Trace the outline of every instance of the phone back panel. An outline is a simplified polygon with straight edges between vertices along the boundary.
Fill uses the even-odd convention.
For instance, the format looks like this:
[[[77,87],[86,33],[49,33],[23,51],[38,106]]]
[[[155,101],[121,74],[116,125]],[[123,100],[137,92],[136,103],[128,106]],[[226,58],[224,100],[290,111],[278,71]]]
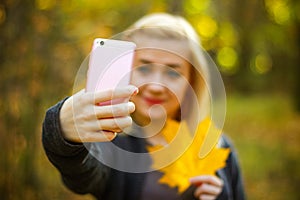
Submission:
[[[86,91],[90,92],[101,91],[109,89],[114,89],[117,87],[125,86],[129,84],[130,80],[130,74],[132,66],[133,55],[134,55],[135,44],[131,42],[115,40],[103,39],[99,38],[94,41],[92,52],[90,53],[89,68],[87,76]]]

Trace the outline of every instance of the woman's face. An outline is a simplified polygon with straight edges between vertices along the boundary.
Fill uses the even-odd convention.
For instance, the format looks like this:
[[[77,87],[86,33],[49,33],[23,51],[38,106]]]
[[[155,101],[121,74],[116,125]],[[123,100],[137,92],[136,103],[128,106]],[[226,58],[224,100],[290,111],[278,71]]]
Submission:
[[[136,111],[132,114],[133,118],[138,124],[143,125],[149,124],[151,120],[155,121],[167,118],[175,118],[180,108],[180,104],[183,100],[186,94],[187,88],[188,88],[191,74],[191,67],[190,63],[180,56],[160,48],[149,48],[140,48],[136,51],[133,63],[133,69],[131,83],[139,87],[139,91],[138,95],[131,97],[136,106]],[[167,41],[161,41],[159,44],[160,47],[164,43],[170,47]],[[186,54],[185,48],[182,48],[182,55]],[[179,44],[177,48],[181,48]]]

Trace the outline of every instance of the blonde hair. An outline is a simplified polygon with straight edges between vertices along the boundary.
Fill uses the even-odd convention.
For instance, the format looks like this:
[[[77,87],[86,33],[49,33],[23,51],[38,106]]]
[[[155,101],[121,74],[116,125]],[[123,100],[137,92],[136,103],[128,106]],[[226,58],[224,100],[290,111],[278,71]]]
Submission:
[[[181,115],[185,118],[192,118],[199,117],[197,119],[201,120],[208,115],[209,111],[209,93],[208,87],[210,87],[208,67],[201,45],[200,39],[194,29],[189,22],[182,17],[169,14],[165,13],[155,13],[144,16],[136,22],[124,32],[123,39],[133,41],[138,40],[138,37],[134,38],[133,36],[137,33],[143,34],[152,38],[163,39],[184,40],[188,43],[191,55],[191,60],[189,60],[193,67],[192,80],[191,85],[193,90],[196,95],[198,102],[190,102],[189,96],[191,97],[188,93],[185,99],[184,98],[183,106],[188,106],[188,113]],[[199,109],[200,113],[192,113],[197,111]],[[198,109],[196,109],[192,106],[198,106]]]

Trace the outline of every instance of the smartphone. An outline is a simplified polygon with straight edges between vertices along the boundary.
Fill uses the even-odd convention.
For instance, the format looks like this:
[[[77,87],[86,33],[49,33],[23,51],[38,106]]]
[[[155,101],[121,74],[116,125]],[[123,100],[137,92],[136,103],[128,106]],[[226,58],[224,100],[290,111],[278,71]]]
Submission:
[[[86,90],[88,92],[93,92],[106,90],[124,86],[128,85],[130,81],[130,77],[132,66],[134,51],[136,47],[135,43],[127,41],[100,38],[96,38],[93,43],[92,50],[90,54],[88,71],[87,75]]]

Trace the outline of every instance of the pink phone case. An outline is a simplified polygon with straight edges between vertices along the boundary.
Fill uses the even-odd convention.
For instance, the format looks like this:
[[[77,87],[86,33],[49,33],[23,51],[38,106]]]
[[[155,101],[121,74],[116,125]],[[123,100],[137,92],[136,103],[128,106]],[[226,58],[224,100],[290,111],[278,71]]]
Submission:
[[[130,81],[130,75],[131,71],[134,52],[136,46],[134,43],[126,41],[116,40],[98,38],[94,40],[92,51],[90,55],[89,66],[87,77],[86,90],[88,92],[102,91],[128,85]]]

